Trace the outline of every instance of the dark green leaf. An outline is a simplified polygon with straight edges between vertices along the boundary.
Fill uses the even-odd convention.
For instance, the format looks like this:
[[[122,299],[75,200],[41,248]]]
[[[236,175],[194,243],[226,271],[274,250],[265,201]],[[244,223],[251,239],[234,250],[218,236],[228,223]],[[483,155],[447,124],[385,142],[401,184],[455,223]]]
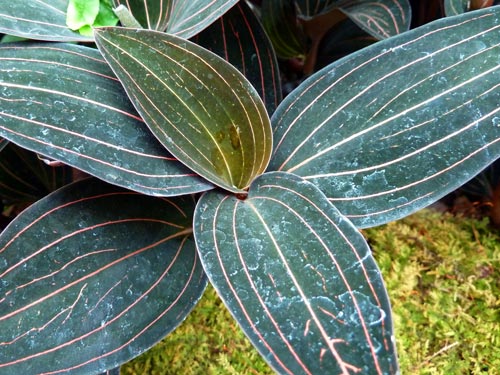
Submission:
[[[123,84],[133,103],[152,131],[167,149],[183,163],[209,181],[226,189],[237,192],[247,187],[254,177],[263,172],[267,165],[272,146],[272,136],[267,112],[257,92],[238,70],[213,53],[189,41],[164,33],[147,30],[116,28],[104,28],[95,30],[96,41],[101,51]]]
[[[311,77],[285,99],[273,116],[272,122],[275,129],[275,150],[270,169],[293,172],[318,185],[341,212],[361,227],[371,226],[397,219],[428,205],[460,186],[500,156],[500,89],[499,41],[500,37],[500,6],[451,18],[446,18],[371,46],[334,63]]]
[[[73,177],[72,168],[65,166],[49,166],[34,153],[19,147],[12,143],[7,142],[7,146],[2,151],[0,155],[0,198],[4,204],[8,205],[15,204],[30,204],[43,197],[55,190],[71,182]]]
[[[30,1],[13,0],[0,2],[0,33],[8,34],[31,39],[55,41],[92,41],[92,37],[82,35],[69,29],[66,23],[67,10],[69,0],[42,0]]]
[[[118,23],[118,19],[112,8],[112,0],[101,0],[100,3],[99,11],[92,25],[94,27],[110,26],[114,26]]]
[[[189,38],[197,34],[212,23],[230,9],[239,0],[193,0],[187,1],[165,0],[113,0],[116,5],[122,4],[129,7],[130,11],[143,27],[153,30],[165,31],[170,34],[185,38]]]
[[[176,4],[171,0],[113,0],[115,7],[122,5],[127,7],[137,21],[145,28],[155,30],[163,31],[167,28],[167,24],[171,13],[171,8]],[[183,3],[181,1],[179,5]]]
[[[115,26],[118,22],[118,17],[114,14],[111,3],[105,0],[70,0],[69,3],[67,13],[67,24],[70,29],[74,30],[78,30],[81,34],[93,37],[93,31],[92,27],[107,26]]]
[[[272,42],[278,56],[285,59],[305,56],[307,52],[307,42],[306,37],[297,20],[297,16],[295,4],[288,0],[262,0],[262,23]]]
[[[293,0],[288,2],[294,2],[299,14],[306,17],[312,17],[324,13],[328,12],[337,6],[340,1],[338,0]],[[350,2],[357,2],[355,0]]]
[[[372,44],[377,41],[374,37],[368,34],[360,28],[352,21],[349,19],[345,19],[329,30],[318,47],[319,52],[315,68],[318,70],[333,62],[334,61],[357,51]]]
[[[81,46],[60,44],[22,44],[16,45],[0,45],[0,60],[2,68],[0,72],[0,135],[24,147],[83,170],[108,182],[153,195],[177,195],[210,189],[211,185],[187,169],[170,155],[157,141],[149,131],[133,108],[119,82],[97,50]]]
[[[369,0],[340,0],[337,4],[340,10],[344,13],[364,30],[373,36],[379,39],[387,38],[401,33],[409,29],[411,20],[411,7],[408,0],[381,0],[377,1]]]
[[[145,351],[177,326],[196,304],[206,286],[206,278],[196,253],[194,242],[191,238],[190,220],[194,206],[192,197],[156,198],[121,189],[94,179],[87,179],[71,185],[52,194],[28,208],[14,220],[0,236],[0,375],[23,374],[60,373],[82,374],[97,373],[113,368]]]
[[[259,176],[251,186],[246,201],[214,192],[203,194],[196,208],[194,230],[197,247],[207,275],[226,305],[257,349],[276,371],[283,374],[396,374],[397,367],[389,302],[379,270],[363,237],[328,201],[326,197],[312,184],[292,175],[276,172]]]
[[[0,40],[0,43],[7,43],[20,42],[27,41],[30,40],[22,37],[20,37],[14,36],[6,34],[3,34]]]
[[[266,106],[268,113],[272,114],[281,100],[281,91],[279,71],[274,50],[261,24],[253,12],[245,2],[240,2],[210,26],[195,37],[194,41],[222,57],[239,69],[252,84],[260,95]]]
[[[476,10],[492,6],[493,5],[500,5],[500,1],[496,0],[444,0],[444,12],[446,16],[452,16],[461,14],[469,11]]]
[[[408,30],[410,26],[411,16],[411,7],[408,0],[383,0],[379,1],[367,0],[284,0],[262,0],[262,17],[264,26],[269,34],[278,55],[283,58],[303,57],[311,52],[329,30],[341,21],[347,16],[366,32],[378,39],[386,38]]]
[[[458,15],[464,13],[468,11],[468,6],[469,0],[444,0],[444,7],[445,15],[447,16],[451,16]]]

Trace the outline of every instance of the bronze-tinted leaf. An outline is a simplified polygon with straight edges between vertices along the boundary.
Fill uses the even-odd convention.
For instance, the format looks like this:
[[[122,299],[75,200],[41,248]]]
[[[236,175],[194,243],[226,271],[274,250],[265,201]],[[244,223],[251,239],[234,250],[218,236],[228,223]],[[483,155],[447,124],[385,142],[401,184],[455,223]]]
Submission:
[[[201,176],[213,183],[231,191],[239,192],[246,188],[255,177],[264,171],[267,166],[272,146],[270,123],[264,104],[250,82],[234,67],[220,57],[192,42],[162,32],[121,28],[104,28],[95,30],[96,41],[101,51],[121,81],[136,108],[157,138],[175,157]]]

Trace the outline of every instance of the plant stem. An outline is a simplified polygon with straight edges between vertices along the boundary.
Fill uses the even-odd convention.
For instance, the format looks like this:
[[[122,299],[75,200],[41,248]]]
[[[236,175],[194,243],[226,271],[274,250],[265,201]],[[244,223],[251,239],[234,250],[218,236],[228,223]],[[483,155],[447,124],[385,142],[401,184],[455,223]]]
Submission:
[[[142,27],[132,14],[129,9],[122,4],[121,3],[118,7],[113,9],[114,12],[119,19],[121,23],[124,27],[137,28],[141,28],[142,30]]]

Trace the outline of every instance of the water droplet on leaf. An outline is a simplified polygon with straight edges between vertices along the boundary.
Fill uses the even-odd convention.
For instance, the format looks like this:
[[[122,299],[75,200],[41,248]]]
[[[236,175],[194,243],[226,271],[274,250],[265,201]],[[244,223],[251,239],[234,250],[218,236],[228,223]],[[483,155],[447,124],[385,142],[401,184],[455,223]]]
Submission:
[[[240,147],[240,138],[239,129],[233,125],[230,129],[230,138],[233,149],[239,149]]]

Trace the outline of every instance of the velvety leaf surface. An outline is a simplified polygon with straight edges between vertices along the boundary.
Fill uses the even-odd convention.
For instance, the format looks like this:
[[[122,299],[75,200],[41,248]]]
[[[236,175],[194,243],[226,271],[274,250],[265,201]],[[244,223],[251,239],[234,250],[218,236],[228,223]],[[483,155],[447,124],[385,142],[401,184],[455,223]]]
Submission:
[[[206,287],[206,278],[197,255],[191,235],[190,221],[194,205],[192,197],[172,198],[156,198],[121,189],[95,179],[87,179],[61,189],[33,205],[17,217],[0,236],[0,375],[22,374],[61,373],[81,374],[98,373],[113,368],[145,351],[177,326],[193,308]]]
[[[267,166],[272,146],[271,130],[267,112],[257,92],[239,71],[215,54],[189,41],[160,32],[121,28],[104,28],[95,30],[96,41],[101,51],[120,79],[136,108],[161,143],[176,157],[194,171],[213,183],[232,191],[240,191],[248,186],[253,177],[261,173]]]
[[[203,195],[196,208],[194,230],[197,247],[207,275],[226,305],[257,349],[276,371],[283,374],[395,374],[397,367],[389,303],[379,270],[363,237],[328,201],[326,197],[312,184],[290,174],[273,172],[258,177],[251,186],[246,201],[212,191]]]
[[[52,166],[48,165],[34,153],[19,147],[11,142],[7,142],[5,149],[1,150],[0,157],[0,198],[4,204],[8,205],[13,204],[30,204],[43,197],[53,191],[71,182],[73,177],[72,168],[65,166]]]
[[[269,114],[272,114],[282,99],[280,79],[280,75],[274,50],[271,43],[260,22],[253,12],[245,2],[239,2],[219,19],[195,37],[193,41],[210,50],[223,58],[239,69],[242,73],[253,85],[262,99]]]
[[[210,189],[211,185],[186,168],[169,154],[148,130],[128,99],[121,85],[97,50],[77,45],[63,44],[30,44],[22,43],[17,45],[0,45],[0,135],[23,147],[75,167],[111,183],[153,195],[178,195]]]
[[[16,0],[14,1],[2,1],[0,4],[0,33],[8,34],[31,39],[54,41],[93,41],[92,37],[82,35],[69,29],[66,23],[66,13],[68,6],[68,0],[46,0],[26,1]]]
[[[126,6],[143,27],[154,30],[165,31],[170,34],[185,38],[189,38],[197,34],[212,23],[230,9],[239,0],[192,0],[188,1],[170,0],[113,0],[116,5],[122,4]]]
[[[381,0],[377,1],[369,0],[340,0],[337,4],[340,10],[344,13],[360,27],[371,35],[379,39],[382,39],[399,34],[409,29],[411,20],[411,7],[408,0]]]
[[[500,155],[499,138],[500,66],[499,62],[500,8],[495,7],[451,18],[446,18],[374,45],[338,61],[312,76],[283,101],[272,118],[276,149],[269,169],[293,172],[318,185],[341,212],[361,227],[377,225],[405,216],[435,201],[470,179]]]

